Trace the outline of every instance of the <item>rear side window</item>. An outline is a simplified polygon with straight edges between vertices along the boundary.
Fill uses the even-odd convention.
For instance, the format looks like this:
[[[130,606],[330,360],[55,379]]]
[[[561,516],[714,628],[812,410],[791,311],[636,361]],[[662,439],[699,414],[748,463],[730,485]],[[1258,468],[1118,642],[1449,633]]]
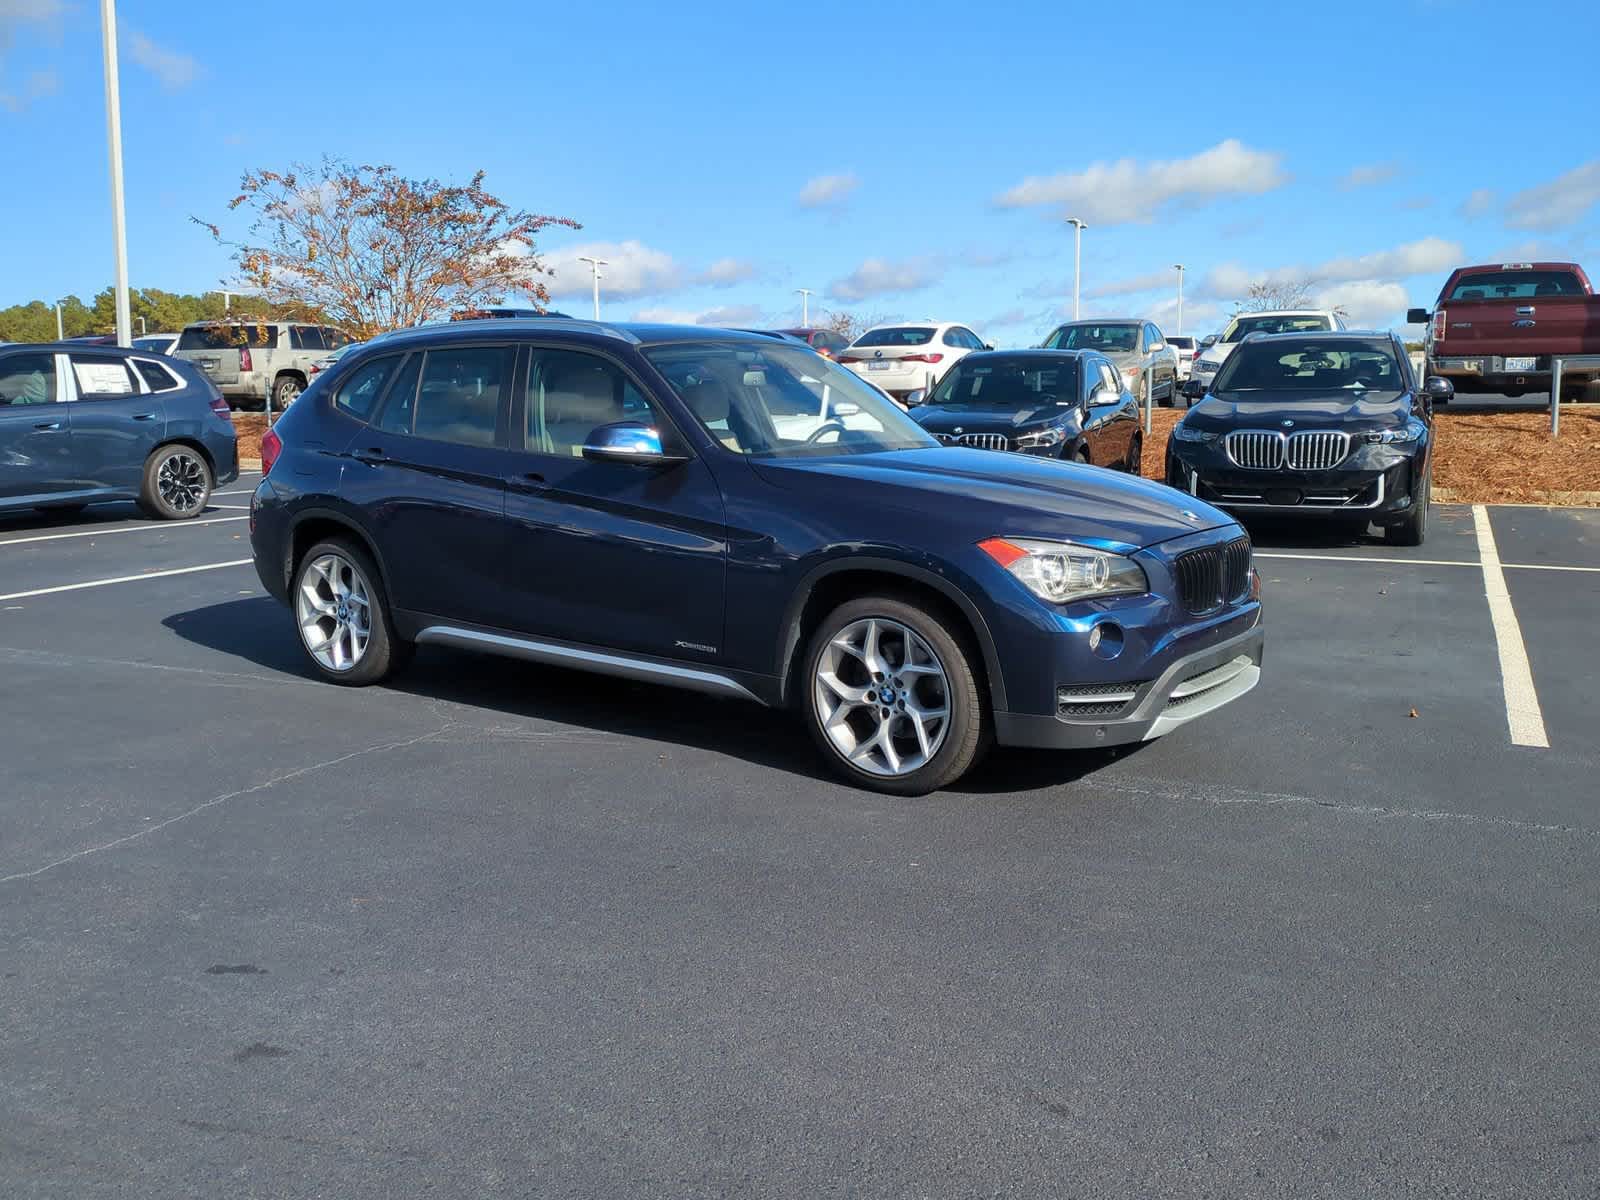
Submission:
[[[79,399],[107,398],[134,394],[139,390],[126,361],[117,357],[87,355],[74,353],[70,358]]]
[[[400,362],[400,356],[394,355],[375,360],[359,367],[339,389],[335,399],[336,406],[363,421],[369,420],[384,387]]]
[[[420,353],[410,354],[383,403],[382,415],[378,423],[379,428],[391,432],[410,434],[415,413],[416,399],[424,354]]]
[[[878,347],[924,345],[931,341],[936,331],[929,327],[887,327],[866,331],[853,344],[858,347]]]
[[[0,357],[0,406],[14,406],[53,403],[57,400],[54,356],[49,353],[25,353]]]
[[[412,430],[416,437],[467,445],[492,446],[497,443],[503,389],[510,375],[513,352],[505,347],[469,347],[429,351],[425,356]]]
[[[146,360],[135,359],[132,364],[142,377],[152,393],[178,389],[184,384],[160,364]]]
[[[241,348],[242,347],[275,349],[278,345],[278,327],[263,323],[209,323],[189,327],[182,332],[177,346],[177,350],[199,350]]]

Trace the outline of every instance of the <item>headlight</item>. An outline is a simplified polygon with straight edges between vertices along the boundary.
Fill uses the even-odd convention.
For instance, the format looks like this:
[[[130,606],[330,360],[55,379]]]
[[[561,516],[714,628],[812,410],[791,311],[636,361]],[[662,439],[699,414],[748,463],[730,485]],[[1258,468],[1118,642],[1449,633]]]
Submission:
[[[1148,580],[1141,566],[1127,557],[1066,542],[1013,538],[991,538],[979,544],[980,548],[1040,598],[1050,603],[1063,603],[1082,599],[1146,593],[1149,589]]]
[[[1036,448],[1041,447],[1052,447],[1061,443],[1065,438],[1064,432],[1060,428],[1053,427],[1038,431],[1020,435],[1017,439],[1017,446],[1022,447]]]
[[[1172,435],[1177,441],[1197,443],[1207,443],[1216,441],[1221,435],[1217,432],[1204,430],[1191,427],[1184,423],[1180,423],[1172,430]]]
[[[1397,429],[1370,432],[1364,435],[1365,439],[1369,444],[1390,443],[1413,443],[1422,438],[1427,432],[1426,425],[1413,419],[1408,421],[1405,426]]]

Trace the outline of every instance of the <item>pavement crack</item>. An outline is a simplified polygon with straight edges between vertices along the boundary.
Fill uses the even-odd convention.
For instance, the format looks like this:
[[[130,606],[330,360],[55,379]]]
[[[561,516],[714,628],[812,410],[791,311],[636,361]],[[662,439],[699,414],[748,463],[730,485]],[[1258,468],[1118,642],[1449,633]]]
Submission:
[[[382,742],[272,776],[262,782],[213,797],[183,812],[147,826],[135,832],[98,845],[85,848],[31,870],[0,876],[0,884],[36,878],[64,865],[130,844],[222,804],[269,790],[281,784],[372,754],[398,750],[435,739],[457,727],[457,722],[447,721],[429,732],[404,739]]]

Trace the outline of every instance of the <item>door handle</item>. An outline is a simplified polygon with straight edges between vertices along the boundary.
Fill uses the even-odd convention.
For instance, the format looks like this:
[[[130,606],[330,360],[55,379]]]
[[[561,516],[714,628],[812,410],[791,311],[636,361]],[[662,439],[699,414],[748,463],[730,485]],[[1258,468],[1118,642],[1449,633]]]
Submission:
[[[350,456],[356,460],[368,465],[377,465],[389,462],[389,458],[379,446],[355,451]]]
[[[548,485],[543,475],[536,472],[529,472],[524,474],[507,477],[504,482],[513,490],[528,492],[534,492],[546,490]]]
[[[158,414],[151,412],[133,414],[132,419],[136,421],[150,421],[156,419]]]
[[[43,422],[34,424],[34,429],[40,431],[58,431],[62,428],[62,424],[59,420],[52,422]]]

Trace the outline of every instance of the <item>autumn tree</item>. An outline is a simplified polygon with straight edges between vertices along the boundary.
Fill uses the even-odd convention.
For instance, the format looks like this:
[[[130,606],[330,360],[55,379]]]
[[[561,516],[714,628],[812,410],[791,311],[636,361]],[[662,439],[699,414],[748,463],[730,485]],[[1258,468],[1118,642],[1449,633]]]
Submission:
[[[836,309],[823,311],[817,325],[841,336],[852,342],[868,329],[893,319],[879,312],[859,313]]]
[[[504,302],[508,294],[523,293],[542,309],[550,298],[541,276],[549,273],[537,253],[536,237],[550,226],[581,228],[575,220],[515,210],[484,189],[481,170],[464,187],[406,178],[390,166],[355,165],[327,158],[317,167],[297,166],[284,173],[260,169],[246,174],[229,208],[249,219],[239,236],[230,238],[220,225],[195,219],[230,251],[240,279],[268,303],[309,316],[318,313],[360,339],[442,318],[455,308],[475,308]]]
[[[1312,307],[1314,293],[1319,281],[1308,278],[1290,278],[1292,279],[1265,280],[1250,284],[1244,298],[1235,302],[1234,313],[1304,309]]]

